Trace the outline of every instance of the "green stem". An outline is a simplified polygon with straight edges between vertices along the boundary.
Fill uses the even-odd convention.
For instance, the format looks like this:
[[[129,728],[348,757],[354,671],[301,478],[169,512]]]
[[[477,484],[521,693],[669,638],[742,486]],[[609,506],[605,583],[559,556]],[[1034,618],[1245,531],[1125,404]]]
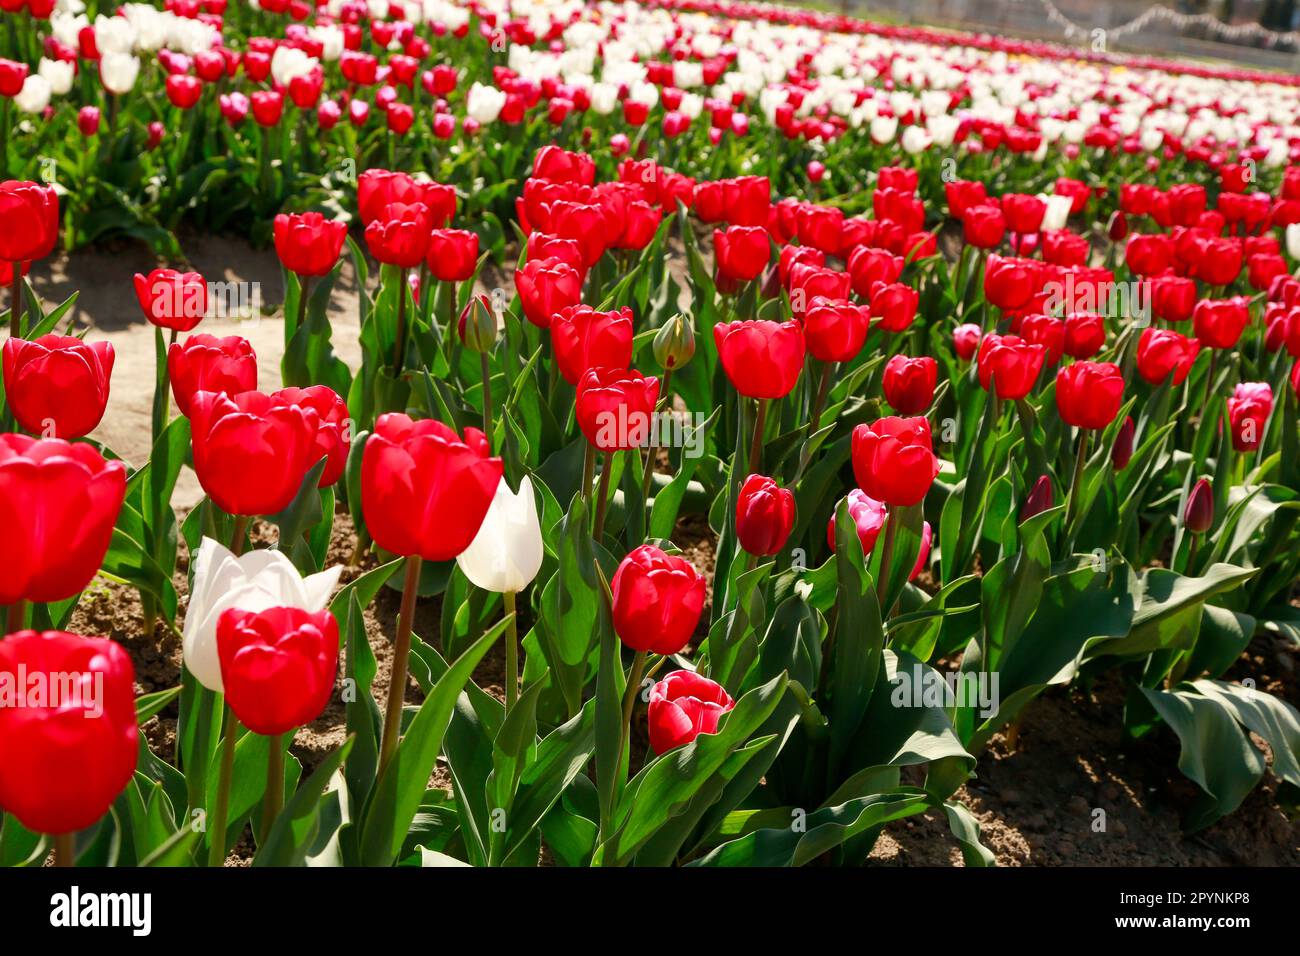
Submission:
[[[228,702],[224,706],[224,725],[223,747],[214,807],[208,831],[209,843],[208,866],[213,867],[224,866],[230,785],[233,772],[235,749],[238,737],[238,722]]]
[[[605,452],[603,466],[599,482],[597,506],[593,536],[596,541],[600,541],[603,531],[607,510],[610,479],[612,468],[613,452]]]
[[[586,446],[584,459],[583,478],[581,493],[584,501],[590,502],[595,466],[596,449],[589,441]]]
[[[243,515],[236,515],[234,518],[234,527],[230,549],[234,555],[238,556],[243,552],[247,530],[250,520],[249,516]]]
[[[876,583],[878,601],[883,618],[888,618],[888,613],[885,604],[889,584],[890,572],[893,556],[897,523],[900,514],[892,507],[887,513],[885,524],[883,530],[883,539],[879,577]]]
[[[397,634],[395,638],[393,663],[389,686],[378,773],[382,774],[395,753],[399,739],[404,696],[407,679],[415,605],[418,592],[422,559],[418,554],[406,557],[406,568]]]
[[[634,657],[624,694],[618,756],[615,766],[620,774],[624,755],[630,750],[630,730],[632,713],[645,669],[647,658],[647,651],[637,651]]]
[[[22,287],[22,262],[12,262],[13,272],[11,298],[10,335],[14,338],[22,338],[24,331],[22,322],[23,314]]]
[[[265,845],[275,821],[279,814],[283,805],[284,785],[284,743],[283,735],[275,735],[269,738],[270,747],[268,753],[266,787],[263,802],[263,814],[259,839],[259,845]]]
[[[1080,427],[1076,460],[1067,507],[1065,525],[1066,533],[1071,534],[1073,523],[1078,517],[1077,513],[1080,506],[1079,499],[1086,462],[1089,431]],[[1072,534],[1069,541],[1073,541]]]
[[[488,354],[484,351],[479,353],[482,382],[483,398],[483,424],[484,432],[490,443],[492,436],[492,401],[490,380],[491,376]]]
[[[25,599],[20,599],[8,607],[6,618],[6,633],[14,633],[23,629],[25,621],[26,602]]]
[[[757,404],[753,436],[749,453],[748,468],[746,475],[757,474],[761,466],[762,456],[762,444],[767,411],[767,399],[757,399]]]
[[[659,448],[657,443],[652,442],[649,446],[643,476],[642,498],[643,502],[648,500],[653,478],[655,463]],[[669,368],[665,370],[662,382],[662,391],[656,407],[656,414],[667,408],[670,402],[670,396],[669,389],[674,369]]]
[[[395,343],[392,368],[392,375],[395,380],[400,376],[403,368],[406,348],[406,301],[408,294],[405,268],[398,268],[398,306]]]
[[[75,866],[75,849],[74,836],[72,832],[53,835],[55,859],[55,866],[59,868],[66,868]]]
[[[502,596],[508,621],[506,635],[505,712],[508,716],[518,699],[519,683],[518,648],[516,615],[516,592],[506,591]]]

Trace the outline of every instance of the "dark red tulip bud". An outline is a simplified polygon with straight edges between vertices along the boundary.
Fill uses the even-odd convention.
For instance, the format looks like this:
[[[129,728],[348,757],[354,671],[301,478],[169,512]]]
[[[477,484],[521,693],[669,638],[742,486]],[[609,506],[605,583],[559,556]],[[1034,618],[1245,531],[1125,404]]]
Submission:
[[[1210,529],[1214,521],[1214,504],[1212,487],[1207,479],[1200,478],[1187,498],[1183,519],[1185,528],[1193,533],[1202,534]]]
[[[1034,516],[1050,509],[1055,504],[1053,487],[1049,475],[1042,475],[1036,482],[1026,500],[1019,515],[1019,521],[1022,523]]]
[[[1118,433],[1112,448],[1111,458],[1114,471],[1123,471],[1128,465],[1133,453],[1135,430],[1134,422],[1131,416],[1127,416]]]

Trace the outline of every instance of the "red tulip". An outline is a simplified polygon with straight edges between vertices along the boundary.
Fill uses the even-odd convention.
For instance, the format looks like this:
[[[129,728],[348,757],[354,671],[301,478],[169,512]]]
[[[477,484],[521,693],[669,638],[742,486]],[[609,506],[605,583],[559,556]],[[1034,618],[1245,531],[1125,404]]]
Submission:
[[[1196,282],[1189,278],[1171,275],[1163,275],[1150,279],[1151,309],[1155,316],[1166,321],[1185,321],[1191,317],[1197,300]]]
[[[106,341],[87,343],[79,338],[48,334],[33,341],[11,338],[5,342],[3,352],[4,383],[7,400],[17,422],[26,431],[48,437],[71,439],[85,436],[98,425],[105,411],[115,354],[112,344]]]
[[[341,221],[326,219],[320,213],[309,212],[301,214],[280,214],[275,217],[273,229],[276,252],[285,268],[301,276],[325,276],[336,266],[347,233],[347,224]]]
[[[220,338],[205,333],[188,336],[184,343],[171,343],[167,358],[168,373],[174,398],[181,413],[188,418],[193,397],[198,391],[220,392],[235,394],[255,389],[257,385],[257,360],[250,343],[239,335]]]
[[[793,269],[796,265],[805,265],[820,268],[825,267],[825,254],[818,250],[811,247],[795,245],[786,245],[781,248],[778,260],[777,276],[781,284],[788,287]]]
[[[600,205],[558,200],[546,207],[546,221],[535,225],[544,226],[546,232],[575,241],[582,252],[584,268],[590,268],[601,258],[607,247],[605,212]]]
[[[420,264],[428,250],[432,225],[428,208],[422,203],[411,204],[395,203],[384,208],[380,215],[366,226],[365,237],[370,252],[381,263],[397,266],[401,269],[410,269]]]
[[[871,497],[860,489],[855,488],[850,490],[846,497],[848,513],[854,524],[864,555],[870,555],[886,522],[888,510],[884,502]],[[838,507],[832,511],[827,527],[827,540],[829,549],[834,553],[837,548],[836,524]]]
[[[1243,247],[1239,238],[1211,236],[1203,239],[1196,244],[1192,265],[1194,275],[1212,286],[1227,286],[1234,282],[1240,274],[1243,263]]]
[[[203,84],[197,77],[183,74],[174,74],[167,77],[165,83],[165,92],[168,99],[172,104],[182,110],[188,110],[197,104],[202,94]]]
[[[1105,345],[1105,326],[1103,316],[1088,312],[1075,312],[1068,315],[1065,321],[1065,351],[1074,359],[1089,359],[1098,353]]]
[[[820,297],[828,299],[846,299],[850,296],[852,279],[848,273],[804,263],[797,263],[791,266],[787,287],[792,311],[795,316],[802,319],[807,308],[813,299]]]
[[[691,563],[683,557],[667,554],[653,545],[642,545],[628,554],[619,565],[612,582],[614,627],[620,639],[633,650],[667,655],[679,653],[690,640],[698,623],[705,599],[705,581]]]
[[[288,387],[272,393],[271,400],[276,403],[315,410],[318,419],[314,450],[309,457],[312,465],[323,457],[328,459],[317,486],[322,488],[333,484],[341,477],[346,466],[351,442],[351,423],[346,403],[331,387],[315,384],[306,388]]]
[[[1046,209],[1046,203],[1038,197],[1024,194],[1008,193],[1001,196],[1001,208],[1009,227],[1013,232],[1021,234],[1033,234],[1039,232]]]
[[[490,456],[485,436],[476,429],[466,429],[464,440],[450,427],[431,419],[414,421],[404,414],[392,413],[381,416],[365,446],[362,462],[362,508],[366,526],[377,545],[387,551],[404,556],[418,555],[432,561],[450,560],[466,549],[479,530],[503,473],[503,460]]]
[[[972,323],[965,323],[956,327],[953,332],[953,344],[954,350],[958,357],[964,361],[970,360],[978,350],[983,334],[982,330],[979,325]]]
[[[251,94],[252,111],[256,122],[263,127],[270,127],[279,124],[283,111],[283,96],[280,92],[262,90]]]
[[[792,530],[795,513],[793,493],[788,489],[779,487],[771,478],[759,475],[749,475],[738,492],[735,517],[737,538],[742,549],[753,555],[768,556],[778,554],[784,546]]]
[[[633,316],[630,308],[601,312],[583,303],[563,309],[553,317],[550,327],[553,348],[557,364],[566,381],[575,387],[589,369],[597,367],[625,369],[631,364],[633,349]]]
[[[1203,346],[1218,349],[1230,349],[1235,347],[1249,319],[1248,300],[1243,297],[1236,297],[1226,300],[1202,300],[1196,304],[1193,314],[1195,336]]]
[[[853,290],[860,298],[867,299],[878,283],[889,284],[898,281],[904,266],[903,258],[883,249],[866,246],[859,246],[848,256],[847,269],[851,277]]]
[[[608,452],[638,448],[648,441],[654,412],[658,401],[660,384],[657,378],[643,375],[634,369],[594,367],[587,370],[577,383],[575,407],[576,419],[585,437],[597,449]]]
[[[551,143],[538,149],[534,157],[532,177],[555,182],[587,186],[594,185],[596,170],[595,163],[587,153],[569,151]]]
[[[938,458],[933,454],[929,421],[922,417],[908,418],[884,417],[871,424],[859,424],[852,433],[851,451],[854,473],[860,488],[869,496],[890,505],[906,507],[917,504],[924,498],[939,470]]]
[[[527,261],[556,259],[573,268],[581,279],[587,273],[580,246],[575,241],[535,230],[527,237]]]
[[[85,829],[104,816],[135,773],[140,746],[133,687],[134,670],[129,656],[120,644],[105,638],[89,638],[63,632],[23,630],[0,639],[0,677],[23,698],[17,706],[0,706],[0,806],[30,830],[61,835]],[[38,699],[32,690],[37,684],[45,689]]]
[[[900,415],[918,415],[928,409],[933,401],[938,369],[936,360],[927,356],[913,358],[897,353],[886,364],[883,375],[883,391],[888,404]]]
[[[1210,530],[1214,522],[1214,500],[1213,489],[1207,479],[1200,477],[1189,493],[1184,510],[1183,521],[1186,530],[1196,534],[1202,534]]]
[[[201,485],[213,502],[229,515],[273,515],[287,508],[300,488],[305,475],[320,457],[315,443],[320,419],[315,409],[252,390],[233,395],[201,391],[190,398],[190,413],[194,466]]]
[[[1111,453],[1112,465],[1115,471],[1122,471],[1127,467],[1133,454],[1135,437],[1135,425],[1131,416],[1127,416],[1118,432]]]
[[[554,315],[566,308],[578,304],[581,298],[582,276],[574,267],[556,257],[527,261],[523,268],[516,270],[514,280],[526,319],[541,328],[549,328]]]
[[[835,300],[816,295],[811,301],[803,317],[803,329],[807,350],[815,359],[825,362],[851,361],[861,350],[867,334],[870,320],[870,309],[844,300]]]
[[[780,323],[764,320],[746,320],[714,325],[714,341],[725,372],[732,385],[743,396],[760,399],[782,398],[794,388],[804,361],[805,348],[803,334],[795,321]]]
[[[187,332],[191,330],[206,316],[208,305],[208,287],[205,279],[197,272],[181,273],[172,269],[155,269],[147,275],[134,274],[134,286],[137,298],[147,320],[158,327]]]
[[[37,260],[49,255],[57,241],[59,228],[59,204],[55,190],[32,182],[9,180],[0,183],[0,259],[11,263]]]
[[[16,97],[21,91],[29,72],[28,64],[0,58],[0,96],[8,98]],[[9,7],[5,5],[4,10],[9,11]]]
[[[455,229],[436,229],[431,232],[426,260],[431,275],[440,282],[463,282],[471,278],[476,270],[479,251],[479,239],[476,233]]]
[[[1067,425],[1094,430],[1104,428],[1115,419],[1123,399],[1124,383],[1119,367],[1112,363],[1095,363],[1087,361],[1078,361],[1060,370],[1056,379],[1056,404],[1061,418]]]
[[[274,607],[258,612],[229,607],[217,621],[217,649],[226,699],[234,714],[251,732],[277,737],[318,718],[330,700],[337,671],[339,637],[337,621],[328,610],[314,612],[292,607]]]
[[[957,219],[963,219],[967,210],[974,206],[989,204],[989,200],[984,183],[976,181],[961,181],[945,182],[945,192],[950,213]]]
[[[770,258],[770,240],[765,229],[757,226],[733,226],[725,230],[714,230],[714,243],[716,266],[719,278],[734,284],[751,281],[759,276],[767,266]]]
[[[1049,475],[1041,475],[1034,485],[1023,506],[1018,516],[1018,521],[1022,523],[1034,516],[1044,512],[1054,507],[1054,496],[1052,483]]]
[[[1157,386],[1173,374],[1173,384],[1178,385],[1184,381],[1192,368],[1200,348],[1200,343],[1171,330],[1152,328],[1146,328],[1141,334],[1136,355],[1136,366],[1139,373],[1147,382]]]
[[[1271,387],[1267,383],[1257,382],[1239,383],[1227,404],[1228,416],[1234,448],[1241,453],[1258,448],[1267,420],[1273,409],[1274,399]]]
[[[84,137],[91,137],[98,134],[101,122],[101,113],[98,107],[92,106],[84,106],[79,109],[77,121],[79,130]]]
[[[41,602],[62,601],[81,592],[98,571],[108,547],[125,494],[126,478],[124,465],[117,461],[106,462],[92,445],[53,439],[36,439],[13,433],[0,435],[0,516],[6,530],[0,552],[7,573],[0,577],[0,604],[10,605],[22,600]]]
[[[454,217],[456,208],[456,195],[453,188],[430,180],[416,179],[405,173],[370,168],[358,176],[357,189],[358,209],[363,224],[368,225],[378,219],[384,218],[386,209],[393,204],[409,205],[422,204],[426,209],[431,229],[442,227]]]
[[[875,287],[871,294],[871,315],[880,319],[879,328],[888,332],[901,332],[906,330],[915,318],[919,302],[919,294],[916,289],[902,283],[896,282]]]
[[[1084,266],[1087,262],[1091,247],[1087,237],[1073,233],[1067,230],[1055,230],[1042,233],[1043,258],[1048,263],[1064,266]]]
[[[1125,251],[1125,262],[1135,274],[1142,276],[1155,276],[1164,273],[1172,263],[1174,251],[1173,243],[1167,235],[1161,234],[1144,235],[1138,234],[1129,238]]]
[[[1063,321],[1053,316],[1041,314],[1023,316],[1019,324],[1019,332],[1025,341],[1045,347],[1047,351],[1046,361],[1050,364],[1057,364],[1064,353],[1066,333],[1066,326]]]
[[[678,670],[670,673],[651,688],[647,716],[650,747],[658,755],[694,741],[699,735],[716,733],[722,715],[734,709],[735,703],[722,686],[692,671]]]
[[[982,340],[977,359],[980,384],[987,391],[992,386],[999,398],[1013,400],[1025,397],[1033,389],[1047,357],[1047,348],[1012,335],[1004,336],[990,334]]]
[[[611,245],[616,249],[639,250],[644,249],[655,236],[662,221],[663,213],[662,209],[642,201],[632,201],[627,204],[622,223],[622,230]]]
[[[1017,310],[1027,305],[1042,286],[1038,263],[1031,260],[1007,257],[992,254],[987,259],[983,284],[986,299],[995,306],[1004,310]]]

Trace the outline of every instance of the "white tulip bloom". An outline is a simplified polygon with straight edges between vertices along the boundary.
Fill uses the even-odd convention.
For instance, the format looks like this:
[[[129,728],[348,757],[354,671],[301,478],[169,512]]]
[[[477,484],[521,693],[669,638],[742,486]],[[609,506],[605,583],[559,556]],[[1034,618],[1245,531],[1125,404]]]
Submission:
[[[95,21],[94,28],[96,47],[102,56],[112,53],[130,54],[134,49],[136,37],[136,30],[125,17],[106,17],[100,14]]]
[[[931,140],[925,129],[916,125],[910,125],[904,129],[900,141],[902,149],[909,154],[919,154],[929,147]]]
[[[1046,207],[1041,227],[1042,231],[1051,231],[1065,229],[1072,206],[1072,200],[1069,196],[1053,194],[1040,194],[1039,198],[1045,201]]]
[[[69,62],[52,60],[42,57],[39,64],[38,72],[48,83],[52,94],[61,96],[66,94],[71,90],[74,77],[74,65]]]
[[[1294,223],[1287,226],[1285,235],[1286,239],[1286,246],[1288,253],[1293,259],[1300,260],[1300,223]]]
[[[470,89],[467,99],[467,113],[469,117],[484,125],[494,122],[499,115],[506,101],[506,93],[494,87],[475,82]]]
[[[127,53],[108,53],[101,58],[99,67],[101,82],[110,93],[120,95],[129,92],[134,86],[139,73],[140,63],[136,57]]]
[[[897,132],[898,122],[897,117],[887,117],[878,116],[871,120],[870,133],[872,140],[879,144],[885,144],[893,141]]]
[[[22,112],[30,114],[38,114],[44,111],[49,104],[51,96],[51,86],[48,80],[38,74],[32,74],[27,76],[21,89],[13,99],[15,106]]]
[[[285,554],[277,550],[259,549],[238,556],[215,540],[205,537],[196,556],[193,587],[186,613],[183,634],[183,657],[185,664],[198,681],[206,687],[220,693],[224,690],[217,648],[217,622],[224,611],[233,608],[257,612],[273,607],[297,607],[314,613],[324,609],[343,569],[337,566],[304,578]]]
[[[457,563],[472,583],[485,590],[497,593],[516,593],[523,590],[537,575],[543,559],[543,541],[533,488],[529,477],[523,477],[518,494],[512,493],[505,479],[501,479],[482,525],[468,548],[457,557]]]

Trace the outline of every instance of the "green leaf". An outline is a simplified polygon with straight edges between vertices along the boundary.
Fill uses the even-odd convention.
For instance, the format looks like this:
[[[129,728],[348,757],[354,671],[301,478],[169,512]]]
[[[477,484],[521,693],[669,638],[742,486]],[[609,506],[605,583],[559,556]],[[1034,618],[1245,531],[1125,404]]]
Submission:
[[[341,746],[329,754],[298,789],[275,820],[266,841],[258,850],[253,862],[253,866],[296,866],[302,864],[318,831],[323,794],[348,755],[355,738],[349,737]],[[344,781],[340,778],[334,781],[334,786],[342,786]]]

